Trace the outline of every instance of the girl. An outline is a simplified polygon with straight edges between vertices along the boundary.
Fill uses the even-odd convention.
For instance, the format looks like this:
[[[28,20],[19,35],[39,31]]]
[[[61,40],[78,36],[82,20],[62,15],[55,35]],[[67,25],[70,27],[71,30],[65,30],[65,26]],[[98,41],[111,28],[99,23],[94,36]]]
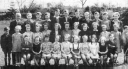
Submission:
[[[67,65],[69,64],[69,60],[70,60],[72,56],[70,52],[72,51],[70,50],[72,47],[72,45],[69,41],[70,35],[69,34],[65,34],[64,41],[65,39],[65,41],[61,43],[61,47],[62,57],[64,58]]]
[[[74,29],[72,31],[72,35],[77,35],[78,37],[80,30],[78,29],[79,23],[80,22],[75,22],[74,25]]]
[[[34,41],[35,37],[39,36],[41,40],[42,43],[43,39],[42,41],[43,38],[42,33],[40,31],[41,24],[37,23],[36,24],[36,30],[33,34],[33,39]]]
[[[55,60],[57,65],[59,62],[60,57],[61,59],[61,44],[59,42],[60,36],[59,35],[55,37],[55,42],[53,44],[53,49],[52,53],[53,52],[52,56]]]
[[[99,49],[99,53],[101,61],[101,64],[105,64],[107,60],[107,56],[108,48],[107,44],[106,39],[105,37],[100,37]]]
[[[31,60],[31,65],[38,65],[36,66],[40,65],[41,53],[41,48],[42,50],[41,43],[41,37],[40,36],[36,36],[34,40],[32,49],[33,57],[32,62]]]
[[[99,53],[98,55],[99,49],[99,43],[95,41],[97,40],[96,35],[92,35],[91,42],[89,44],[90,56],[90,57],[93,61],[94,65],[96,65],[97,61],[98,58],[99,60]]]
[[[109,33],[107,30],[107,26],[106,25],[102,25],[102,32],[100,33],[100,37],[105,36],[103,37],[109,38],[110,31]],[[110,39],[105,40],[108,41]]]
[[[80,38],[81,36],[80,42],[84,42],[82,40],[82,36],[86,35],[89,36],[88,25],[85,23],[82,24],[82,29],[79,33]]]
[[[29,39],[29,42],[32,43],[32,37],[33,39],[32,35],[33,37],[33,32],[31,32],[31,28],[30,24],[26,24],[25,26],[26,28],[26,32],[23,33],[23,39],[26,35]]]
[[[80,50],[82,59],[84,63],[84,64],[88,64],[88,61],[90,57],[89,53],[90,54],[88,42],[87,43],[88,39],[88,36],[84,35],[82,37],[83,43],[80,44]]]
[[[99,38],[100,32],[98,26],[100,25],[96,22],[93,22],[92,25],[92,29],[90,33],[91,35],[95,34],[97,37],[98,38]]]
[[[52,31],[48,29],[48,24],[46,23],[42,26],[44,26],[44,31],[42,31],[42,35],[43,37],[47,35],[49,36],[51,32]]]
[[[21,26],[17,25],[15,28],[15,32],[12,36],[12,53],[13,65],[18,65],[19,64],[21,59],[20,60],[21,54],[20,56],[21,52],[21,48],[22,38],[22,34],[20,33],[21,29]]]
[[[69,22],[65,22],[65,31],[64,29],[61,33],[62,39],[61,41],[63,42],[64,40],[64,36],[67,34],[69,34],[70,38],[69,36],[69,41],[71,41],[72,30],[71,32]]]
[[[79,39],[80,38],[76,35],[73,36],[74,39],[71,50],[73,57],[74,57],[75,65],[78,66],[78,63],[81,57],[80,56],[80,51],[79,47],[80,49],[80,44],[78,43]]]
[[[45,60],[45,63],[48,64],[49,64],[49,60],[51,59],[52,45],[51,41],[50,43],[49,40],[49,36],[47,34],[44,38],[44,42],[41,44],[42,50],[42,59],[40,60]],[[41,61],[41,63],[42,63],[42,62]]]

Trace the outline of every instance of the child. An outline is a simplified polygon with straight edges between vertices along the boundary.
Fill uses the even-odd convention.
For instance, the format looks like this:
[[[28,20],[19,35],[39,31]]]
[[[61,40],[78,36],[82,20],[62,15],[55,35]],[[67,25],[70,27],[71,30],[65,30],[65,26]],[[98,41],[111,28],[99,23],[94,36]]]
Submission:
[[[5,27],[4,29],[4,33],[1,37],[1,41],[0,44],[1,42],[1,47],[5,55],[5,58],[3,59],[5,62],[6,67],[8,65],[10,65],[10,61],[11,57],[10,55],[12,47],[12,37],[9,33],[10,28],[9,27]],[[8,64],[7,62],[8,60]],[[2,54],[2,53],[1,52],[1,54]],[[3,57],[4,57],[4,56],[3,55]],[[1,59],[2,59],[2,58],[1,57]]]
[[[22,62],[25,62],[25,65],[27,65],[31,63],[29,62],[30,60],[32,49],[32,41],[31,43],[30,39],[28,35],[25,35],[23,39],[24,39],[22,45],[22,50],[23,56],[22,60],[25,60],[23,61],[21,61],[24,66],[24,63]]]
[[[61,43],[61,47],[62,57],[64,58],[67,65],[69,64],[69,60],[70,60],[72,56],[70,52],[72,51],[70,50],[72,47],[72,45],[69,41],[70,35],[69,34],[65,34],[64,39],[65,41]]]
[[[22,46],[21,48],[22,40],[22,34],[20,33],[21,29],[21,26],[17,25],[15,28],[15,32],[12,36],[12,52],[13,64],[16,65],[14,64],[18,65],[19,64],[21,59],[20,60],[21,54],[21,50]]]
[[[52,30],[52,26],[50,17],[50,13],[48,12],[46,12],[45,15],[45,19],[43,24],[47,23],[48,27],[48,29]],[[42,24],[42,26],[43,26],[43,25]]]
[[[110,20],[108,20],[108,14],[109,13],[105,12],[102,14],[102,18],[101,25],[100,26],[104,25],[102,24],[106,25],[106,30],[109,31],[110,29],[111,23],[110,25]]]
[[[32,37],[33,39],[33,32],[31,32],[31,28],[30,24],[26,24],[25,26],[26,28],[26,32],[23,33],[23,39],[27,34],[28,39],[29,37],[29,42],[32,43],[33,42]]]
[[[83,43],[80,44],[80,50],[82,59],[84,63],[84,64],[88,64],[88,61],[90,57],[89,53],[90,54],[88,42],[87,43],[88,39],[88,36],[84,35],[82,37]]]
[[[33,57],[32,62],[31,60],[31,65],[38,65],[36,66],[40,65],[41,53],[41,48],[42,50],[41,43],[41,37],[40,36],[36,36],[34,40],[32,49]]]
[[[72,35],[77,35],[78,37],[80,30],[78,29],[79,23],[80,22],[75,22],[74,25],[74,29],[72,31]]]
[[[82,29],[79,33],[80,38],[81,36],[80,42],[84,42],[82,40],[82,36],[86,35],[89,36],[88,25],[85,23],[82,24]]]
[[[95,34],[97,37],[98,38],[99,38],[100,32],[98,26],[99,28],[99,24],[97,22],[93,22],[92,25],[92,29],[90,33],[91,35]]]
[[[108,58],[107,62],[111,61],[109,62],[111,63],[115,63],[114,58],[116,61],[117,54],[116,53],[117,49],[115,39],[116,39],[114,35],[115,34],[110,34],[109,38],[110,40],[108,42]]]
[[[43,25],[42,22],[43,24],[43,20],[41,19],[42,13],[40,12],[36,12],[36,19],[34,23],[34,27],[35,29],[36,23],[42,24],[41,25]],[[42,29],[42,27],[40,31],[44,30]]]
[[[26,32],[25,28],[25,25],[28,24],[30,24],[31,28],[31,31],[34,32],[34,21],[32,19],[32,13],[27,13],[26,18],[27,16],[27,20],[26,20],[23,25],[23,29],[22,29],[24,34],[25,30]]]
[[[80,44],[78,43],[79,39],[80,38],[76,35],[74,35],[73,38],[74,40],[72,44],[71,52],[73,56],[75,63],[76,66],[78,66],[78,62],[79,62],[81,57],[80,54]]]
[[[61,44],[59,42],[60,36],[59,35],[55,37],[55,42],[53,44],[53,49],[52,53],[53,52],[52,56],[55,60],[57,65],[58,63],[59,65],[59,60],[61,57]]]
[[[107,26],[106,25],[102,25],[102,32],[100,33],[100,37],[105,36],[103,37],[109,38],[110,31],[109,33],[107,30]],[[108,41],[110,39],[105,40]]]
[[[41,40],[42,43],[43,39],[42,41],[43,37],[41,31],[40,33],[41,24],[37,23],[36,24],[36,30],[33,34],[33,39],[34,41],[35,37],[39,36]]]
[[[44,31],[42,31],[42,35],[43,37],[47,35],[50,35],[51,32],[52,31],[47,28],[49,27],[47,23],[46,23],[43,25]]]
[[[106,39],[105,37],[100,37],[99,49],[99,53],[101,61],[101,64],[105,64],[107,60],[107,56],[108,48],[107,44]]]
[[[117,53],[121,53],[122,50],[121,45],[121,32],[117,31],[119,30],[119,25],[117,24],[113,24],[114,30],[115,31],[111,31],[112,35],[113,33],[116,39],[114,40],[116,41]]]
[[[123,30],[123,25],[122,21],[119,20],[120,15],[119,12],[114,12],[113,16],[113,20],[111,22],[111,31],[113,31],[114,30],[113,25],[114,24],[118,24],[119,28],[119,31],[122,32]]]
[[[41,45],[42,49],[42,59],[40,60],[45,60],[45,63],[48,64],[49,64],[49,60],[51,59],[52,45],[51,41],[50,43],[49,40],[49,35],[47,35],[44,37],[44,41]]]
[[[95,41],[97,40],[96,35],[92,35],[91,42],[89,44],[90,56],[90,57],[93,61],[93,64],[96,65],[97,61],[99,58],[99,53],[98,55],[99,49],[99,43]]]
[[[62,43],[64,41],[64,37],[67,33],[68,34],[70,35],[69,40],[70,42],[71,40],[72,30],[71,32],[69,22],[65,22],[65,29],[61,31],[63,32],[61,32],[62,40],[61,39]]]

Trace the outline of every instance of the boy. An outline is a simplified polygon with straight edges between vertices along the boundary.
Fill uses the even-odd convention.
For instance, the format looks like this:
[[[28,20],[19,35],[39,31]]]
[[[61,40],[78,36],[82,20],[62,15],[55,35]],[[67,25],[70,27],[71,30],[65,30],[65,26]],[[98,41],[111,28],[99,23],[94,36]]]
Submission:
[[[24,34],[25,30],[26,32],[25,26],[26,24],[30,24],[31,27],[31,31],[34,32],[34,24],[33,26],[34,21],[32,19],[32,14],[31,13],[27,13],[26,18],[27,16],[27,20],[26,20],[23,25],[23,29],[22,29]]]
[[[9,33],[10,28],[9,27],[5,27],[4,29],[4,33],[1,37],[1,41],[0,44],[1,42],[1,47],[5,55],[5,59],[4,57],[5,61],[5,65],[10,65],[10,58],[11,60],[10,55],[12,47],[12,38],[10,34]],[[8,64],[7,62],[8,60]]]

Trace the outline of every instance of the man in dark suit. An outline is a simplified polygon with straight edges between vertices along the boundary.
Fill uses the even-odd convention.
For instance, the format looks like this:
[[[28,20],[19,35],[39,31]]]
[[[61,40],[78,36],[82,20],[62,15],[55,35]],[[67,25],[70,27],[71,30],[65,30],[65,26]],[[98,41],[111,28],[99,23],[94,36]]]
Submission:
[[[80,14],[78,10],[75,11],[75,15],[72,19],[71,24],[71,29],[73,29],[74,22],[80,22]]]
[[[64,30],[65,28],[65,22],[69,22],[70,26],[71,24],[71,17],[69,17],[69,12],[70,11],[66,10],[64,12],[64,17],[61,18],[60,24],[62,28],[61,30]]]
[[[10,26],[10,32],[9,30],[10,35],[14,34],[15,32],[15,26],[20,25],[21,25],[22,28],[23,26],[23,20],[21,18],[21,13],[16,13],[16,17],[15,15],[16,18],[17,19],[11,22],[9,28]],[[22,31],[21,29],[21,33],[24,33]]]
[[[51,23],[53,27],[55,24],[56,23],[60,23],[60,19],[61,19],[60,15],[60,11],[61,10],[57,9],[56,8],[54,16],[51,18]],[[52,26],[52,31],[54,29]]]

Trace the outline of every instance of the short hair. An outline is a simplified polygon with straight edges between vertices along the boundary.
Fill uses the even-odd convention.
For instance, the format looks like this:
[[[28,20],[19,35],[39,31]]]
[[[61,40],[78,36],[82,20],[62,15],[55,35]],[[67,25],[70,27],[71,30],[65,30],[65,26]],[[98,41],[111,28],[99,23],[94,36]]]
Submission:
[[[36,38],[37,39],[38,37],[39,41],[41,41],[41,37],[40,36],[36,36],[34,39],[34,43]]]
[[[22,29],[20,25],[18,25],[14,28],[17,29],[21,30]]]
[[[16,16],[21,16],[21,13],[16,13]]]
[[[28,12],[27,15],[27,16],[30,15],[32,16],[32,13]]]
[[[5,27],[4,30],[5,31],[10,30],[10,28],[9,27]]]
[[[42,15],[42,13],[40,12],[36,12],[36,15]]]

